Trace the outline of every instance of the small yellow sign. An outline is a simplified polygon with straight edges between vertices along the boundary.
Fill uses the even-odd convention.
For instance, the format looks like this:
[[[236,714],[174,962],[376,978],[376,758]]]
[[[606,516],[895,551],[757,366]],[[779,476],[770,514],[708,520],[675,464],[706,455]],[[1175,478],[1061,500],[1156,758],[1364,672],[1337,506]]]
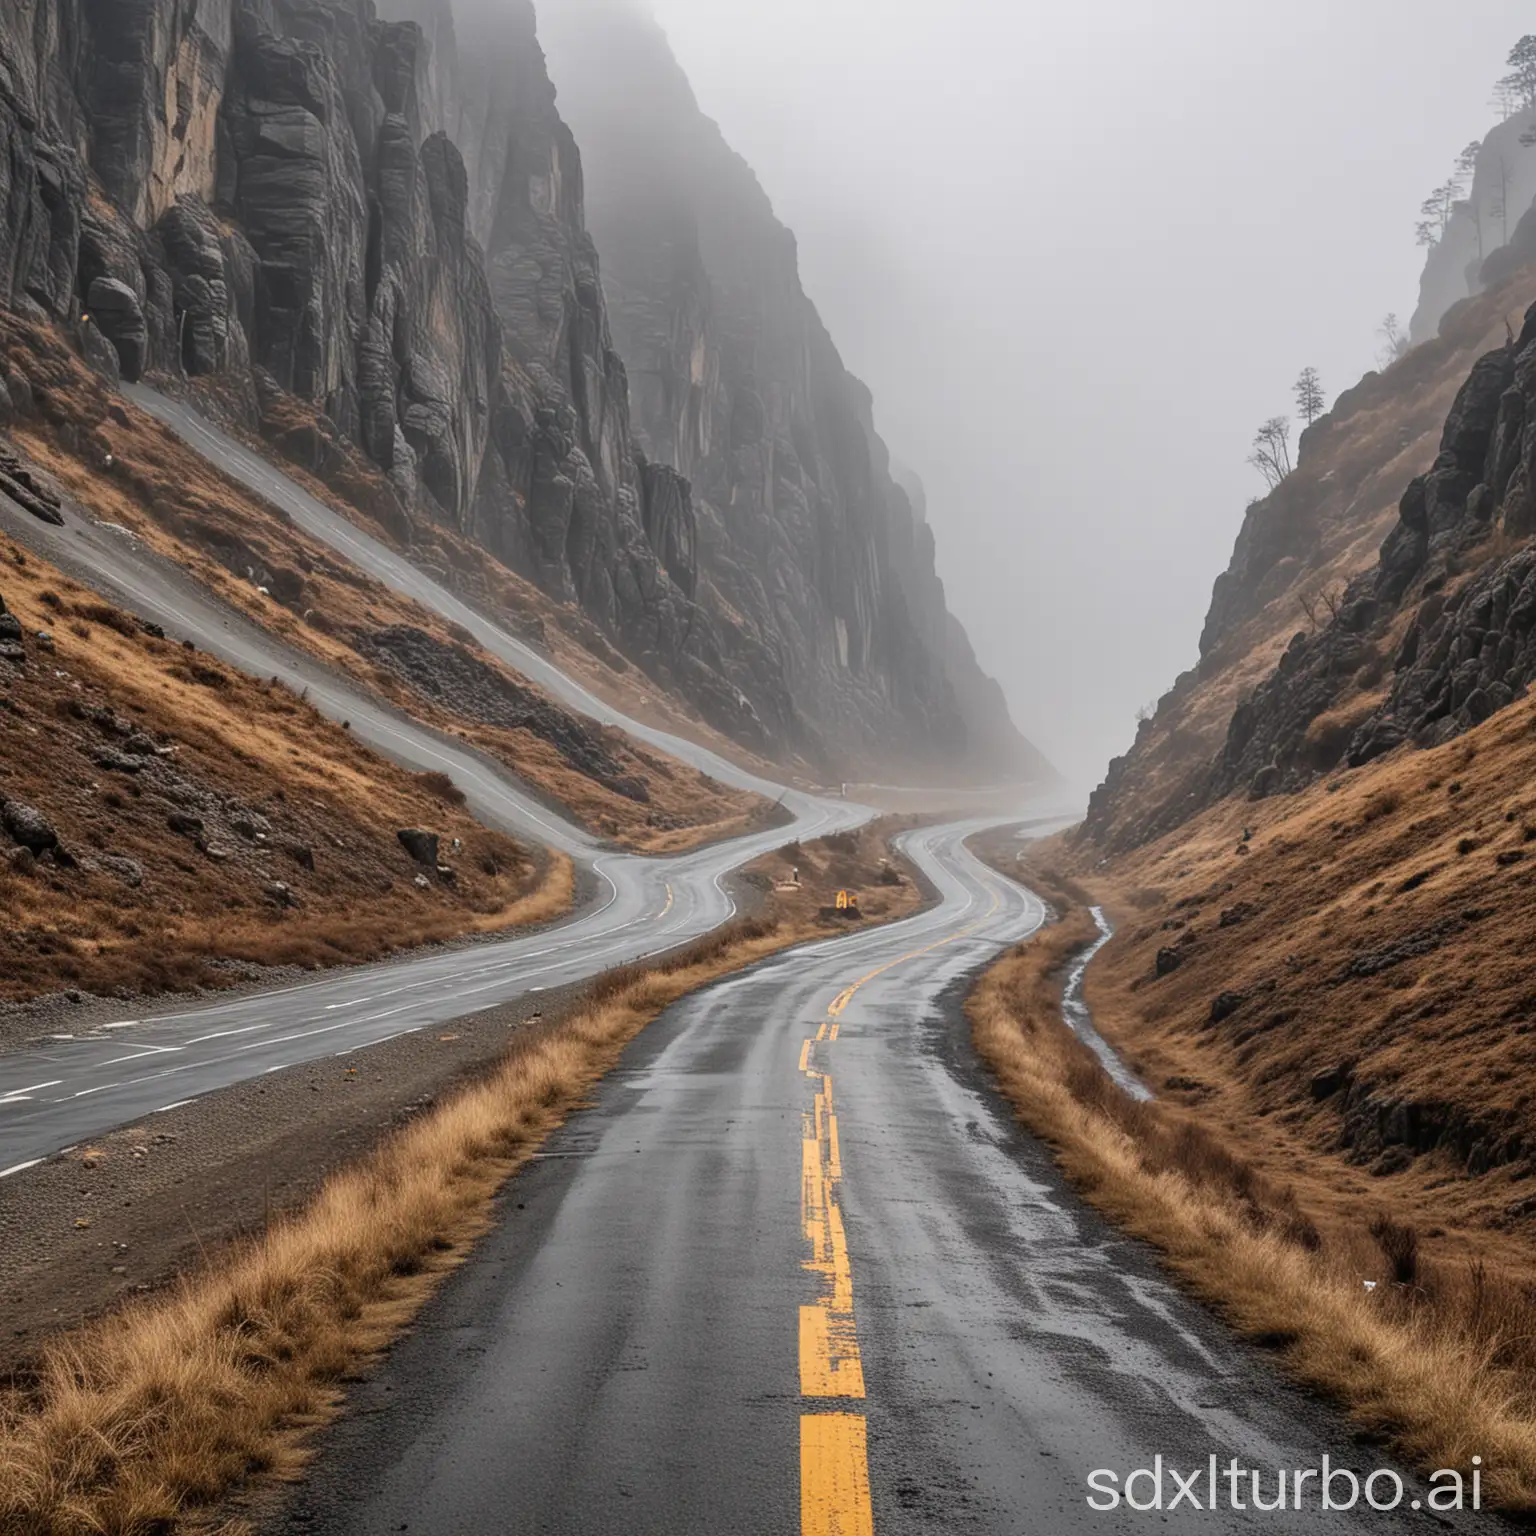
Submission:
[[[839,890],[836,900],[836,906],[838,910],[857,909],[857,896],[846,890]]]

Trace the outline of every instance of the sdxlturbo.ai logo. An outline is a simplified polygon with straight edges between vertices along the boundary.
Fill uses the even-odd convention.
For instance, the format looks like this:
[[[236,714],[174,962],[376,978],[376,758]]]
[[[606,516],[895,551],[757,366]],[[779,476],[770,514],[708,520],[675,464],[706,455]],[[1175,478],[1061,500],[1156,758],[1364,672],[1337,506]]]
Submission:
[[[1150,1467],[1137,1468],[1122,1477],[1113,1469],[1097,1469],[1088,1474],[1088,1506],[1102,1513],[1124,1507],[1136,1512],[1291,1511],[1310,1509],[1343,1512],[1360,1506],[1383,1512],[1402,1508],[1443,1512],[1481,1509],[1481,1457],[1473,1457],[1471,1472],[1465,1476],[1455,1469],[1440,1469],[1430,1474],[1423,1497],[1410,1497],[1402,1477],[1390,1468],[1378,1468],[1363,1476],[1346,1467],[1336,1467],[1325,1454],[1320,1467],[1293,1469],[1245,1468],[1235,1456],[1222,1469],[1213,1453],[1206,1466],[1184,1473],[1167,1464],[1159,1453]]]

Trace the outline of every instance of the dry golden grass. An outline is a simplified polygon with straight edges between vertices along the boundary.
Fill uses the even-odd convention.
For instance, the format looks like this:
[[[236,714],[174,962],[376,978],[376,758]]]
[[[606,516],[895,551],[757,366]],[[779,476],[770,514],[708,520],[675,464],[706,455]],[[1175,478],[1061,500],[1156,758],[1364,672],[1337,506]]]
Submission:
[[[654,969],[614,972],[594,986],[587,1003],[557,1025],[523,1036],[494,1075],[408,1127],[356,1169],[335,1178],[310,1207],[186,1282],[167,1298],[130,1308],[46,1348],[32,1381],[0,1400],[0,1528],[16,1533],[138,1532],[157,1529],[214,1499],[255,1472],[292,1472],[302,1461],[302,1434],[335,1411],[341,1376],[403,1325],[489,1222],[491,1198],[648,1021],[686,992],[802,937],[769,921],[729,928]]]
[[[552,919],[570,908],[574,873],[563,857],[534,857],[512,839],[482,827],[462,809],[458,790],[382,759],[282,685],[259,681],[153,635],[48,564],[11,546],[0,547],[0,590],[28,631],[51,629],[57,649],[49,654],[33,643],[26,668],[0,663],[0,794],[35,806],[48,817],[77,861],[75,867],[0,865],[0,1000],[69,988],[142,993],[228,983],[230,960],[311,967],[370,959],[414,945]],[[455,878],[416,887],[419,870],[396,839],[398,829],[417,825],[439,831]],[[149,736],[169,755],[138,773],[112,771],[97,759],[129,729]],[[177,835],[167,819],[177,809],[197,811],[204,835]],[[143,879],[134,886],[111,871],[112,860],[133,860]],[[289,888],[290,906],[268,899],[274,881]]]
[[[1473,1454],[1484,1459],[1486,1496],[1508,1510],[1536,1509],[1536,1304],[1528,1286],[1479,1266],[1432,1266],[1419,1257],[1415,1231],[1378,1213],[1363,1234],[1320,1232],[1294,1187],[1264,1176],[1191,1113],[1171,1104],[1136,1104],[1117,1090],[1094,1055],[1065,1028],[1059,1012],[1062,969],[1094,931],[1080,907],[987,972],[967,1002],[975,1040],[1023,1122],[1051,1145],[1068,1177],[1106,1216],[1158,1248],[1173,1271],[1245,1335],[1281,1349],[1285,1364],[1298,1379],[1339,1399],[1362,1426],[1387,1438],[1401,1454],[1427,1467],[1467,1464]],[[1367,1291],[1362,1278],[1379,1277],[1378,1289]]]
[[[1257,543],[1291,551],[1275,562],[1258,587],[1253,613],[1181,679],[1137,742],[1134,774],[1119,792],[1101,840],[1112,849],[1131,846],[1152,814],[1176,801],[1221,748],[1235,707],[1270,675],[1294,633],[1311,627],[1301,602],[1306,599],[1325,623],[1328,616],[1318,594],[1341,591],[1352,577],[1375,566],[1381,541],[1396,522],[1398,502],[1412,477],[1432,465],[1451,404],[1479,355],[1506,342],[1505,323],[1536,298],[1536,268],[1526,267],[1500,286],[1457,308],[1438,337],[1418,347],[1375,378],[1362,382],[1350,407],[1323,418],[1300,466],[1264,503],[1262,513],[1272,531]],[[1358,695],[1340,702],[1341,713],[1365,707]]]
[[[1420,1228],[1431,1257],[1522,1271],[1536,1259],[1536,1202],[1531,1201],[1536,1141],[1536,996],[1528,962],[1536,921],[1536,707],[1526,699],[1435,752],[1403,752],[1290,797],[1223,803],[1156,843],[1099,868],[1086,846],[1054,845],[1109,907],[1118,931],[1089,972],[1088,997],[1101,1027],[1153,1085],[1191,1104],[1260,1167],[1301,1170],[1312,1206],[1356,1213],[1382,1203]],[[1336,1069],[1373,1105],[1399,1104],[1443,1135],[1378,1140],[1361,1130],[1362,1109],[1315,1079]],[[1212,1019],[1212,1003],[1223,992],[1242,999],[1226,1018]],[[1180,957],[1173,974],[1156,975],[1156,956],[1164,948]]]
[[[311,1205],[209,1263],[163,1298],[139,1303],[46,1346],[28,1379],[0,1397],[0,1529],[22,1536],[128,1535],[171,1528],[256,1474],[291,1475],[304,1463],[307,1434],[338,1411],[342,1378],[405,1324],[491,1221],[493,1195],[615,1062],[626,1044],[667,1006],[705,983],[826,930],[806,909],[834,880],[861,870],[879,835],[868,830],[800,850],[801,868],[812,876],[786,912],[769,902],[765,916],[739,921],[653,966],[634,965],[600,976],[570,1014],[521,1034],[495,1072],[411,1124],[354,1168],[332,1179]],[[892,885],[890,916],[904,915],[919,900],[909,872]]]

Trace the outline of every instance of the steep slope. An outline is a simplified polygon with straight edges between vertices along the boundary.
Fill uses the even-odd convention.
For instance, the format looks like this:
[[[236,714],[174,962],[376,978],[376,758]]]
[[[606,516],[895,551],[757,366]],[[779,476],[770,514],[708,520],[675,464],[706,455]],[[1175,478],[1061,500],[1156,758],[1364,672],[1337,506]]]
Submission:
[[[1536,256],[1536,222],[1526,219],[1536,198],[1536,149],[1524,140],[1536,125],[1536,111],[1520,110],[1494,127],[1486,136],[1478,152],[1466,196],[1455,204],[1441,236],[1428,250],[1421,280],[1419,302],[1411,321],[1410,336],[1415,343],[1428,340],[1437,335],[1441,321],[1454,304],[1502,281],[1517,264]]]
[[[272,964],[310,968],[368,960],[420,943],[507,929],[564,914],[572,894],[569,863],[539,865],[512,839],[475,823],[442,776],[416,775],[381,758],[282,684],[249,678],[135,621],[7,538],[0,544],[0,1003],[68,991],[126,998],[247,982]],[[0,1016],[0,1042],[12,1044],[25,1023]],[[431,829],[429,843],[402,839],[414,829]]]
[[[730,652],[774,656],[801,707],[814,719],[855,721],[871,747],[889,750],[878,723],[889,710],[1002,774],[1049,772],[1012,726],[998,689],[982,673],[945,601],[918,484],[902,485],[874,428],[871,394],[846,368],[800,281],[795,238],[778,220],[755,175],[701,109],[660,28],[629,0],[553,0],[540,17],[562,103],[583,147],[588,176],[588,217],[599,250],[616,344],[629,366],[634,427],[645,454],[688,477],[698,509],[699,600],[718,615]]]
[[[483,8],[460,41],[446,0],[419,0],[422,19],[381,20],[368,0],[23,0],[0,18],[0,302],[67,326],[100,368],[211,384],[230,413],[324,475],[335,439],[358,445],[386,477],[365,508],[403,543],[449,528],[580,613],[712,726],[755,750],[803,754],[824,764],[874,749],[950,758],[965,721],[944,673],[942,607],[862,573],[883,560],[881,513],[811,507],[786,557],[785,624],[825,625],[810,599],[827,569],[844,598],[852,688],[809,688],[774,629],[737,621],[729,599],[701,593],[699,550],[707,541],[681,473],[636,451],[630,436],[628,378],[611,336],[594,245],[584,226],[581,156],[558,113],[527,0]],[[834,450],[870,481],[867,404],[843,403]]]
[[[1216,581],[1195,667],[1182,675],[1140,727],[1130,752],[1114,761],[1091,800],[1084,831],[1101,848],[1120,851],[1166,832],[1224,793],[1297,787],[1344,759],[1358,730],[1383,713],[1409,607],[1440,579],[1442,585],[1524,536],[1523,512],[1506,519],[1480,495],[1474,516],[1464,518],[1466,498],[1485,479],[1485,454],[1502,392],[1513,381],[1519,316],[1536,295],[1536,269],[1524,265],[1474,300],[1463,300],[1447,313],[1436,336],[1381,373],[1368,375],[1302,436],[1297,470],[1269,496],[1249,506],[1228,569]],[[1426,570],[1428,547],[1402,519],[1419,520],[1423,489],[1403,497],[1418,468],[1442,463],[1436,452],[1452,453],[1458,467],[1434,480],[1462,497],[1457,512],[1437,502],[1435,571]],[[1502,496],[1512,473],[1512,417],[1502,437],[1501,463],[1487,471]],[[1373,738],[1379,751],[1391,733]]]

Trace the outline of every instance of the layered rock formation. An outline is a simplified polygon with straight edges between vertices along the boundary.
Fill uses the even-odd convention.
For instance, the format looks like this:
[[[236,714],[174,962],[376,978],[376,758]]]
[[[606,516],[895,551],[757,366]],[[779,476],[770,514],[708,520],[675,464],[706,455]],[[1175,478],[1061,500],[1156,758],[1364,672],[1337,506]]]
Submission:
[[[815,718],[878,722],[890,711],[1002,770],[1048,771],[1012,728],[999,690],[979,669],[963,633],[948,612],[917,484],[900,485],[874,426],[871,394],[846,368],[800,281],[796,245],[751,170],[702,111],[662,32],[631,0],[551,0],[540,17],[563,107],[583,147],[588,174],[588,217],[599,249],[615,341],[629,367],[634,428],[645,452],[690,479],[698,512],[700,589],[733,653],[773,658],[797,701]],[[884,749],[878,728],[866,731],[869,749]]]
[[[558,112],[528,0],[507,0],[457,24],[446,0],[411,0],[383,18],[368,0],[16,0],[0,22],[0,300],[74,328],[86,353],[126,375],[219,376],[255,425],[277,391],[307,400],[386,471],[398,502],[397,529],[423,516],[444,521],[594,620],[650,674],[690,699],[709,722],[756,749],[799,752],[825,765],[881,750],[928,762],[973,756],[979,772],[1018,772],[1028,757],[988,693],[955,637],[932,571],[931,543],[888,477],[865,397],[843,376],[830,342],[797,306],[765,316],[752,345],[764,350],[761,391],[740,376],[742,352],[699,347],[703,371],[724,370],[665,435],[654,424],[672,415],[624,307],[621,340],[640,361],[642,434],[631,431],[629,377],[611,329],[594,243],[585,226],[582,158]],[[793,276],[792,241],[778,230],[773,282]],[[670,204],[678,249],[693,248],[688,211]],[[706,480],[711,496],[696,504],[686,477]],[[805,381],[791,400],[781,392],[787,373]]]

